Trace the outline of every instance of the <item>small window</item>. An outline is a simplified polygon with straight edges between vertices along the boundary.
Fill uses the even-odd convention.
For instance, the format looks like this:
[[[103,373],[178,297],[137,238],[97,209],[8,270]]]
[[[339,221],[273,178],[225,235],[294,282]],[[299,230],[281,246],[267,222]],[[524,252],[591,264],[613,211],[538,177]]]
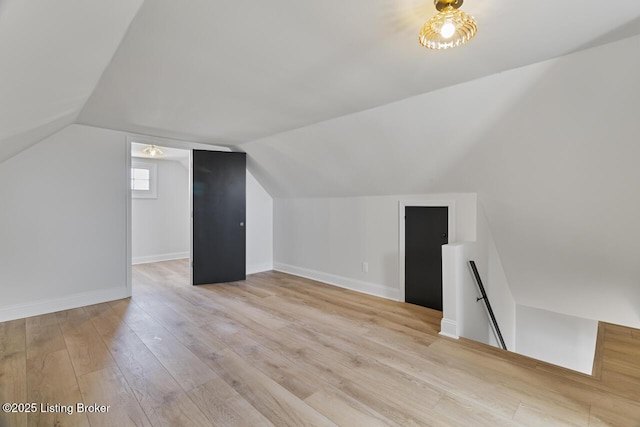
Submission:
[[[131,170],[131,190],[133,198],[157,198],[157,194],[156,190],[157,184],[157,173],[156,164],[148,162],[133,160]]]

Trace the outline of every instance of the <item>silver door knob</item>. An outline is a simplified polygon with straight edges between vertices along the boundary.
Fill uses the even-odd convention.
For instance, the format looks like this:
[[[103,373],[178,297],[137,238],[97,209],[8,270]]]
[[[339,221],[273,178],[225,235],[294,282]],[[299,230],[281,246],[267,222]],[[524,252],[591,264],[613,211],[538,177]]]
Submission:
[[[240,226],[243,227],[244,226],[244,222],[240,222]]]

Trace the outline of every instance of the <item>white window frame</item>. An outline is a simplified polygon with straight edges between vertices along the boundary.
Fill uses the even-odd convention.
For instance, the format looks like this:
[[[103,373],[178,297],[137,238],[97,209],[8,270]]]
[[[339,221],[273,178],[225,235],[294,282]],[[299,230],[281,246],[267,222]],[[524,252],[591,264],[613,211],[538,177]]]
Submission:
[[[149,186],[149,190],[135,190],[131,189],[131,194],[132,198],[136,198],[157,199],[157,164],[150,162],[132,159],[131,164],[131,170],[133,173],[133,169],[145,169],[149,170],[149,175],[150,179]],[[128,184],[131,186],[131,183]]]

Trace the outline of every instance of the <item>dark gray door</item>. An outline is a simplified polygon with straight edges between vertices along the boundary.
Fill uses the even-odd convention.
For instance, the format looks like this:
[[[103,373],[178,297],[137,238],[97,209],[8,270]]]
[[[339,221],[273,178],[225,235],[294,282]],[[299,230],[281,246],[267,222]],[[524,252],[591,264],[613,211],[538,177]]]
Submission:
[[[193,150],[193,254],[193,285],[238,281],[246,279],[246,224],[246,153]]]
[[[437,310],[442,310],[442,245],[448,244],[448,207],[405,207],[405,301]]]

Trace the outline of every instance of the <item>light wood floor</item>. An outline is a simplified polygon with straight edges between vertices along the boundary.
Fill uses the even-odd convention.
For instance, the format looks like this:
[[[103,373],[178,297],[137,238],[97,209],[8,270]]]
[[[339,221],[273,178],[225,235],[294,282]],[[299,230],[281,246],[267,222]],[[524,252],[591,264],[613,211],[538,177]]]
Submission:
[[[372,426],[397,425],[478,426],[515,425],[640,426],[640,368],[640,333],[612,328],[601,332],[599,378],[589,377],[466,340],[455,341],[438,336],[440,314],[424,308],[363,295],[281,273],[269,272],[249,276],[246,282],[196,287],[189,286],[186,261],[172,261],[134,267],[134,298],[0,324],[0,402],[77,403],[112,405],[108,414],[73,414],[48,413],[0,415],[0,426],[213,426],[304,426],[309,425]]]

